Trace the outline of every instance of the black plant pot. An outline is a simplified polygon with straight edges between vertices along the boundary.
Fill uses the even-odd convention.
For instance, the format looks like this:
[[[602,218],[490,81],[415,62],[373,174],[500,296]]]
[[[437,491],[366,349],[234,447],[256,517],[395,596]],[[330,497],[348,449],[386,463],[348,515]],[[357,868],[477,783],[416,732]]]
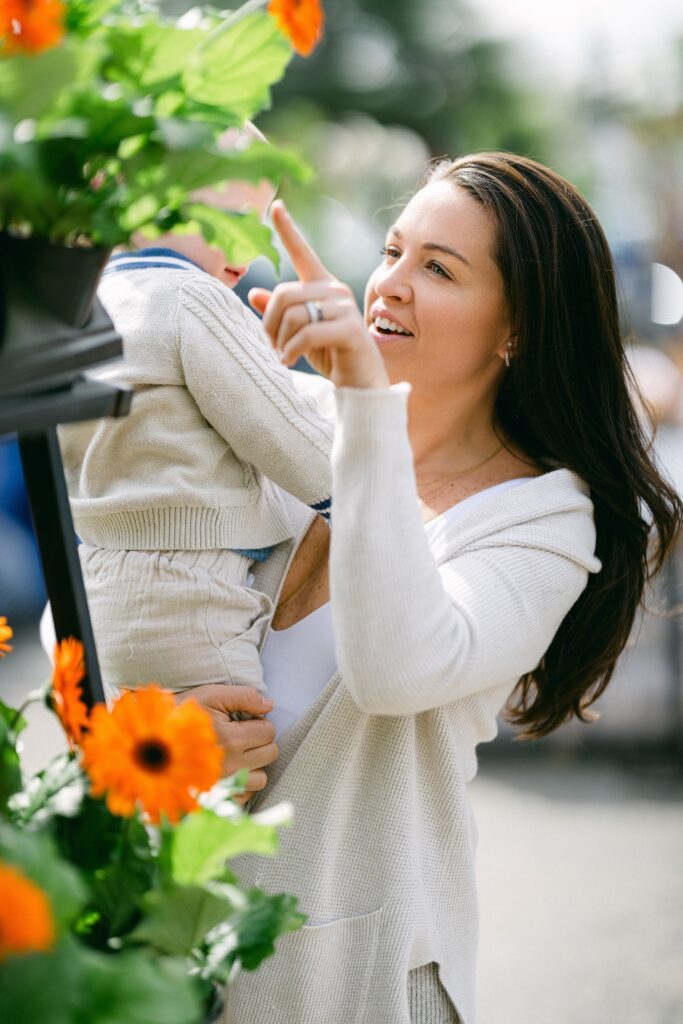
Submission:
[[[95,295],[99,279],[111,250],[103,248],[80,248],[55,245],[43,239],[22,239],[0,233],[0,396],[49,390],[68,386],[87,368],[122,354],[121,340]]]

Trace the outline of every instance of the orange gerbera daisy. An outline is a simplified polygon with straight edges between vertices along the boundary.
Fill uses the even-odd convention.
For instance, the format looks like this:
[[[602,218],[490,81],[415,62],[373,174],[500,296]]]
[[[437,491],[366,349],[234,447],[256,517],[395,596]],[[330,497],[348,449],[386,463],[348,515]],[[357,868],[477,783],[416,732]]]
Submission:
[[[13,629],[7,624],[7,620],[5,616],[0,616],[0,657],[4,657],[5,654],[12,651],[12,646],[6,642],[13,637]]]
[[[54,667],[52,677],[52,695],[53,705],[63,727],[72,750],[81,741],[89,720],[88,710],[83,700],[81,683],[85,675],[85,668],[83,643],[71,637],[56,643],[54,651]]]
[[[27,878],[16,868],[0,861],[0,963],[10,955],[47,951],[53,944],[55,937],[55,928],[50,903],[45,893],[37,885]]]
[[[324,14],[320,0],[270,0],[267,10],[275,18],[279,28],[289,39],[294,49],[302,56],[308,56],[321,39],[324,23]]]
[[[91,779],[93,796],[105,795],[111,813],[129,817],[139,805],[157,825],[163,816],[173,823],[184,813],[196,809],[198,794],[210,788],[220,778],[222,755],[209,714],[191,699],[177,705],[172,694],[153,686],[143,690],[125,692],[116,702],[110,712],[102,705],[95,705],[90,718],[90,729],[83,741],[83,766]]]
[[[0,36],[3,42],[3,52],[8,53],[16,52],[35,53],[57,46],[64,33],[64,21],[66,7],[62,0],[2,0],[0,7]]]

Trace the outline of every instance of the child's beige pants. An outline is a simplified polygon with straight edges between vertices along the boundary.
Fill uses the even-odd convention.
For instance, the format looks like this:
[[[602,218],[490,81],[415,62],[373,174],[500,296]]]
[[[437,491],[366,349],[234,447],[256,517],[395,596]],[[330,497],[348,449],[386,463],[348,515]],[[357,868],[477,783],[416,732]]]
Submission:
[[[157,552],[111,550],[80,544],[79,553],[103,681],[109,693],[114,688],[155,683],[173,691],[205,683],[231,683],[252,686],[263,692],[264,686],[258,648],[273,609],[269,597],[246,586],[252,562],[246,557],[230,550]]]

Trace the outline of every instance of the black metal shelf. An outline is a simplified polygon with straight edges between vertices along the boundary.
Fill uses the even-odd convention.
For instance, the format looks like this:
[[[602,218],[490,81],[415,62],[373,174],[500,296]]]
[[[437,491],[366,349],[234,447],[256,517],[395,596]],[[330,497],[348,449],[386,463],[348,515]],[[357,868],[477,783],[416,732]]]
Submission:
[[[73,383],[71,387],[58,390],[18,396],[0,397],[0,435],[14,432],[33,433],[58,425],[107,416],[117,417],[126,415],[130,408],[133,391],[101,382],[81,379]]]
[[[120,417],[129,413],[133,391],[83,376],[85,370],[122,355],[122,341],[98,300],[90,301],[90,312],[79,307],[77,316],[60,307],[58,290],[44,302],[36,302],[36,292],[30,288],[30,267],[22,274],[9,262],[5,250],[0,277],[0,299],[4,299],[4,317],[0,318],[0,435],[16,434],[57,640],[73,637],[83,642],[86,668],[82,694],[88,706],[105,700],[83,580],[56,429],[58,425],[103,417]]]

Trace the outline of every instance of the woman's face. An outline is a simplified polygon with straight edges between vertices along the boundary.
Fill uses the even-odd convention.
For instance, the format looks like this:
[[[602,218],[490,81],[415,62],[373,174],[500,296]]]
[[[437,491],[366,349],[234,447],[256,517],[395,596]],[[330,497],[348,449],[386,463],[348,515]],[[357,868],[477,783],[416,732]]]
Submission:
[[[365,294],[365,320],[371,335],[379,347],[392,383],[405,379],[416,387],[443,388],[466,387],[479,395],[497,389],[510,330],[502,277],[492,257],[495,240],[495,226],[492,216],[471,196],[447,180],[428,184],[413,197],[389,231],[383,261],[371,275]]]

